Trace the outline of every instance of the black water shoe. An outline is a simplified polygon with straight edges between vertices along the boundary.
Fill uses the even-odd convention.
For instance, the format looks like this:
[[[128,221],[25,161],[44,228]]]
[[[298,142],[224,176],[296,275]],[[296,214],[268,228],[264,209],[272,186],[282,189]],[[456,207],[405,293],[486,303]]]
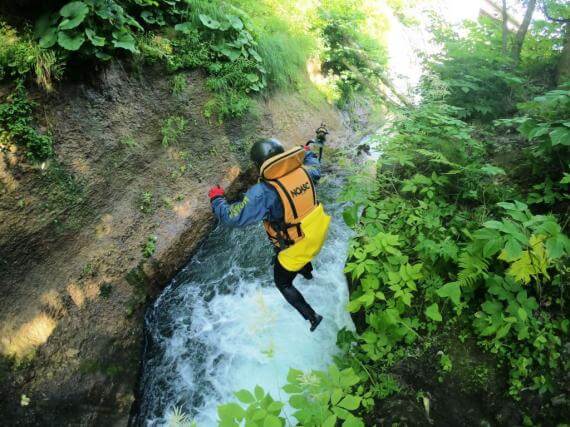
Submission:
[[[314,318],[310,320],[311,325],[310,327],[310,331],[312,332],[316,329],[323,319],[322,315],[316,314]]]

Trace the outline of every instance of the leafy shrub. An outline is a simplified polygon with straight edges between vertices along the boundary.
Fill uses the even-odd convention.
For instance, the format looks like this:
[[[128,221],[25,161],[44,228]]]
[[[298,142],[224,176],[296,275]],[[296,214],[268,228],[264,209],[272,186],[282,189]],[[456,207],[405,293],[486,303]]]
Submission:
[[[185,74],[177,74],[175,75],[174,75],[171,81],[171,91],[173,95],[177,95],[178,96],[182,94],[187,90],[188,86],[187,82],[187,78]]]
[[[207,70],[210,76],[207,80],[207,86],[217,95],[207,104],[205,113],[207,117],[217,114],[220,120],[230,116],[241,116],[248,110],[250,103],[248,93],[258,92],[267,86],[266,71],[262,63],[262,59],[257,51],[257,44],[251,34],[246,28],[241,18],[233,14],[218,12],[215,16],[199,13],[193,20],[176,25],[176,29],[185,35],[173,42],[174,50],[168,62],[171,69],[203,67]]]
[[[156,246],[157,238],[156,236],[148,236],[147,240],[143,247],[142,254],[144,258],[149,258],[154,254],[156,250]]]
[[[452,319],[461,319],[465,333],[476,337],[482,347],[497,355],[499,361],[510,369],[510,394],[517,399],[523,390],[534,390],[539,393],[553,393],[560,389],[559,377],[568,367],[562,356],[567,340],[569,324],[566,315],[562,285],[568,278],[568,260],[570,256],[570,241],[553,215],[534,215],[525,204],[516,200],[517,194],[506,181],[509,177],[504,170],[487,162],[483,145],[470,136],[471,127],[452,116],[457,110],[444,104],[428,103],[406,114],[392,129],[390,142],[384,148],[375,185],[357,209],[349,207],[343,216],[358,231],[350,246],[346,270],[353,284],[348,310],[361,316],[363,323],[356,338],[358,346],[342,346],[359,365],[368,366],[364,378],[384,372],[378,366],[389,367],[405,355],[404,349],[422,338],[432,334]],[[551,144],[549,132],[542,135],[545,144]],[[343,333],[342,341],[350,341],[350,334]],[[555,121],[553,128],[565,126]]]
[[[53,155],[53,141],[50,135],[40,134],[33,125],[33,108],[35,104],[28,99],[22,82],[19,82],[14,91],[8,98],[7,102],[0,104],[0,149],[11,144],[15,144],[25,148],[27,157],[32,160],[37,161],[44,160]]]
[[[349,368],[340,371],[336,365],[331,365],[327,372],[319,371],[313,371],[306,373],[290,368],[287,379],[288,383],[282,388],[289,396],[289,404],[296,410],[292,415],[305,427],[334,427],[342,420],[342,427],[364,427],[364,422],[352,413],[360,408],[362,398],[353,393],[353,388],[359,381],[359,377]],[[230,403],[218,406],[218,413],[220,420],[219,426],[237,426],[245,419],[245,425],[279,427],[285,425],[285,418],[280,416],[284,403],[273,400],[261,387],[256,386],[253,394],[246,390],[240,390],[234,394],[242,404],[249,405],[244,409],[239,403]]]
[[[290,395],[289,404],[297,410],[293,414],[303,426],[327,426],[331,427],[337,425],[337,421],[341,420],[344,427],[364,426],[363,421],[351,412],[358,410],[362,399],[352,393],[352,389],[359,381],[359,377],[349,368],[340,371],[336,365],[331,365],[327,372],[315,371],[307,374],[291,368],[287,377],[288,383],[282,388]]]
[[[57,46],[65,51],[73,52],[81,50],[83,54],[96,57],[101,60],[109,60],[114,49],[123,49],[134,53],[138,52],[133,34],[134,30],[143,30],[142,26],[130,15],[120,3],[113,0],[87,0],[85,1],[73,1],[64,5],[58,12],[43,16],[36,22],[36,32],[39,38],[39,47],[46,49]]]
[[[61,76],[63,71],[63,67],[55,53],[40,49],[36,43],[32,41],[30,35],[25,32],[21,36],[11,27],[0,21],[0,80],[25,78],[28,74],[34,74],[37,84],[47,90],[51,90],[53,81],[58,80]]]
[[[517,101],[521,101],[524,87],[527,83],[518,72],[512,70],[510,57],[501,52],[501,25],[494,21],[482,18],[479,23],[468,23],[464,26],[468,34],[462,35],[441,23],[434,25],[433,34],[443,47],[442,53],[429,58],[429,69],[438,75],[448,87],[449,92],[445,99],[447,103],[461,109],[458,113],[461,118],[467,119],[490,120],[503,117],[513,112]]]
[[[322,55],[323,71],[333,75],[338,79],[336,84],[340,92],[340,104],[342,105],[353,98],[354,94],[365,91],[368,87],[379,83],[378,79],[382,74],[387,58],[385,47],[379,43],[379,34],[371,35],[367,33],[367,16],[363,2],[359,0],[327,0],[321,4],[315,26],[323,40],[324,47]]]
[[[524,150],[528,157],[528,161],[523,164],[519,173],[537,178],[540,183],[533,185],[526,201],[531,204],[540,204],[553,205],[559,201],[568,200],[568,183],[563,182],[563,178],[570,165],[570,123],[568,119],[570,115],[570,82],[556,90],[551,91],[528,102],[519,105],[522,116],[511,119],[497,120],[497,125],[515,125],[520,134],[532,144]]]
[[[8,77],[19,77],[28,73],[33,69],[35,62],[35,54],[36,48],[31,41],[23,39],[17,35],[16,31],[3,22],[0,22],[0,81]]]
[[[275,400],[259,386],[255,386],[254,394],[246,390],[240,390],[234,394],[240,402],[248,406],[244,409],[239,403],[230,403],[218,406],[219,426],[239,426],[244,419],[247,425],[251,426],[276,427],[280,427],[284,425],[285,419],[280,416],[284,403]]]
[[[141,193],[139,200],[139,207],[140,211],[146,214],[151,213],[153,213],[152,212],[154,208],[154,198],[153,193],[148,191],[145,191]]]
[[[186,128],[187,124],[187,120],[183,117],[179,116],[169,116],[164,122],[161,128],[162,140],[162,145],[166,147],[177,142],[180,137]]]
[[[292,33],[289,24],[277,19],[270,19],[265,16],[264,32],[259,35],[257,49],[262,60],[262,63],[267,72],[266,75],[267,83],[269,87],[288,90],[297,89],[297,86],[302,80],[306,74],[306,67],[307,61],[312,51],[315,50],[315,43],[312,38],[304,34]]]

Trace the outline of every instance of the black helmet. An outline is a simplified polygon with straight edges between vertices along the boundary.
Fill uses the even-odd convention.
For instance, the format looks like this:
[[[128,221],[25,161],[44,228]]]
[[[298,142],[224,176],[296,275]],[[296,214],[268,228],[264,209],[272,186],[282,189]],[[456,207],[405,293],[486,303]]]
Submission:
[[[255,142],[251,148],[250,155],[252,161],[260,168],[264,162],[268,159],[284,152],[285,150],[282,144],[278,140],[271,138],[267,139],[262,139]]]

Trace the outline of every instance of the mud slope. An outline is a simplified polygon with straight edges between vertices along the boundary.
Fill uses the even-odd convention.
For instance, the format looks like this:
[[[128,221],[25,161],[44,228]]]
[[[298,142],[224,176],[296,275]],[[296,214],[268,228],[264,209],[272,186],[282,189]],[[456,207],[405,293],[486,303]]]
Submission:
[[[172,95],[170,82],[157,69],[128,74],[121,64],[114,64],[90,84],[68,83],[47,98],[39,96],[38,121],[55,136],[57,157],[44,165],[29,166],[14,152],[0,154],[0,413],[4,422],[17,425],[126,424],[138,372],[143,304],[183,265],[210,228],[213,220],[206,195],[208,187],[218,183],[232,189],[235,195],[252,179],[243,171],[246,148],[258,136],[273,135],[291,145],[308,140],[322,119],[330,125],[332,145],[353,137],[343,124],[342,116],[323,101],[317,106],[304,102],[301,95],[279,94],[257,103],[257,115],[222,125],[204,118],[202,113],[208,96],[200,73],[187,74],[188,87],[182,95]],[[161,129],[169,116],[182,116],[188,125],[178,141],[163,147]],[[154,244],[157,248],[150,257],[143,257],[143,248],[148,242],[149,255]],[[22,394],[31,400],[28,406],[22,405]]]

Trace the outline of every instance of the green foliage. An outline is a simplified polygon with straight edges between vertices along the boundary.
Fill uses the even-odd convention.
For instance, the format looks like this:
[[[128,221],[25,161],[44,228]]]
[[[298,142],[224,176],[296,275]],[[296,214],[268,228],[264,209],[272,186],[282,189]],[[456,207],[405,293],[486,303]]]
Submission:
[[[442,82],[445,88],[444,98],[447,103],[460,108],[458,117],[486,122],[513,114],[516,110],[516,104],[544,91],[545,87],[551,85],[564,43],[564,31],[559,23],[551,21],[535,20],[531,26],[525,38],[520,62],[515,63],[509,53],[514,41],[514,35],[508,32],[506,51],[503,50],[502,42],[503,30],[500,20],[481,18],[476,22],[465,22],[460,28],[454,27],[440,19],[433,18],[431,29],[435,39],[443,48],[440,52],[427,58],[428,74],[424,75],[424,96],[434,90],[432,76],[438,76],[437,82]],[[549,7],[561,17],[568,13],[569,8],[552,1]]]
[[[7,102],[0,104],[0,147],[7,147],[13,144],[23,147],[26,151],[26,155],[30,160],[39,161],[44,160],[53,155],[53,142],[51,136],[43,134],[37,131],[33,124],[33,109],[35,104],[27,98],[26,91],[22,82],[19,82],[16,87],[13,93],[8,97]]]
[[[538,183],[531,186],[528,193],[527,204],[543,204],[552,206],[558,203],[569,199],[568,191],[570,186],[563,180],[570,163],[570,111],[570,82],[556,90],[551,91],[530,101],[519,105],[519,109],[522,115],[511,119],[497,120],[496,125],[515,125],[520,134],[531,143],[524,151],[528,160],[520,173],[534,178]]]
[[[204,67],[210,76],[207,80],[207,87],[215,93],[214,98],[206,105],[205,114],[208,117],[216,114],[220,120],[233,116],[241,116],[246,113],[250,105],[248,94],[259,92],[267,86],[266,71],[262,59],[257,50],[257,43],[240,17],[224,10],[228,7],[221,7],[221,10],[213,11],[200,2],[195,2],[196,9],[189,16],[191,20],[179,24],[174,28],[183,35],[173,41],[173,53],[168,58],[169,67],[174,71],[186,68]]]
[[[247,0],[233,0],[231,3],[247,14],[246,21],[251,23],[252,30],[256,37],[258,53],[266,70],[266,78],[268,87],[286,90],[296,90],[306,78],[307,62],[317,49],[318,40],[307,29],[313,20],[312,14],[307,12],[307,2],[287,3],[274,1],[254,2]]]
[[[134,148],[139,147],[139,145],[135,140],[133,136],[128,136],[120,140],[120,143],[125,146],[129,148]]]
[[[177,96],[181,95],[187,90],[188,86],[187,79],[186,75],[182,73],[183,74],[175,74],[171,80],[172,88],[171,90],[172,94]]]
[[[474,336],[482,347],[495,354],[500,362],[508,367],[510,394],[517,399],[525,388],[541,393],[553,393],[559,390],[558,380],[567,367],[561,356],[567,337],[568,326],[564,287],[569,272],[570,242],[556,216],[533,214],[512,187],[506,169],[492,164],[486,154],[486,146],[471,136],[473,128],[455,117],[457,108],[436,102],[427,102],[415,110],[406,112],[388,132],[392,135],[379,161],[376,181],[364,200],[358,199],[345,212],[345,221],[357,231],[349,249],[349,257],[345,271],[354,284],[347,310],[361,315],[364,320],[360,333],[352,337],[343,333],[342,342],[356,341],[357,345],[343,344],[349,366],[362,366],[358,371],[371,392],[380,373],[405,355],[405,349],[425,340],[449,321],[461,320],[465,334]],[[533,120],[534,127],[548,126],[548,131],[536,136],[541,142],[528,148],[532,153],[542,144],[552,148],[552,129],[564,129],[566,93],[558,91],[520,107],[533,114],[515,123]],[[442,373],[451,371],[451,361],[444,353],[440,358]],[[538,181],[552,173],[552,169],[543,165]],[[556,161],[543,153],[545,165]],[[554,102],[556,106],[545,107],[544,102]],[[557,183],[564,181],[558,170]]]
[[[336,426],[338,421],[342,421],[342,426],[364,426],[363,421],[352,413],[360,408],[362,398],[353,393],[354,386],[358,384],[359,378],[350,367],[340,371],[336,365],[331,365],[327,372],[317,371],[306,373],[294,369],[290,370],[287,379],[289,383],[282,388],[290,395],[289,404],[296,410],[293,414],[300,423],[305,426]]]
[[[121,3],[111,0],[87,0],[69,2],[56,12],[42,16],[36,23],[36,34],[39,40],[39,46],[44,49],[56,47],[62,51],[73,52],[80,51],[84,55],[93,56],[101,60],[110,60],[115,49],[121,49],[134,53],[138,52],[135,42],[133,31],[143,29],[136,19],[127,12]]]
[[[154,197],[153,193],[148,191],[143,191],[145,192],[142,192],[139,198],[139,207],[140,211],[146,214],[152,213],[152,212],[154,208]]]
[[[428,61],[429,70],[439,76],[447,88],[445,100],[449,104],[459,108],[458,116],[465,119],[475,119],[486,121],[503,117],[513,112],[517,102],[523,100],[528,92],[534,90],[529,81],[524,78],[525,69],[513,69],[510,56],[501,51],[502,28],[499,22],[489,19],[480,19],[479,22],[466,22],[462,32],[442,22],[434,22],[432,30],[436,40],[444,46],[440,54],[431,56]],[[433,89],[428,79],[423,79],[428,92]],[[536,61],[541,62],[544,58],[540,56]],[[535,62],[529,62],[529,66],[533,66]]]
[[[441,351],[439,353],[438,351],[439,363],[439,370],[440,376],[439,374],[438,380],[440,383],[444,381],[445,375],[451,372],[453,368],[453,364],[452,360],[450,356]]]
[[[121,54],[142,54],[145,60],[152,62],[165,62],[171,71],[202,68],[208,72],[207,86],[215,94],[204,110],[207,117],[216,116],[220,122],[228,117],[245,115],[251,105],[250,96],[265,89],[270,78],[273,87],[286,88],[298,82],[310,53],[315,46],[305,34],[293,34],[285,21],[275,16],[275,11],[269,6],[253,5],[245,1],[244,6],[256,13],[263,15],[263,19],[253,24],[246,13],[226,2],[220,1],[210,2],[203,0],[159,0],[155,1],[139,0],[129,2],[122,0],[85,0],[69,2],[58,10],[41,17],[37,22],[35,32],[41,52],[54,52],[70,61],[77,55],[103,62]],[[20,67],[30,70],[29,58],[22,56]],[[179,77],[173,90],[177,94],[182,88]],[[279,28],[265,27],[268,21]]]
[[[167,147],[171,144],[175,144],[179,139],[185,130],[187,125],[187,121],[184,117],[178,116],[169,116],[164,122],[161,128],[162,140],[162,146]]]
[[[239,426],[244,420],[246,425],[254,427],[283,427],[286,419],[280,416],[284,403],[276,401],[267,393],[260,386],[256,386],[254,392],[252,393],[245,389],[237,392],[235,394],[241,404],[247,405],[245,408],[241,405],[237,403],[231,403],[220,405],[218,407],[219,427],[228,427]]]
[[[308,427],[332,427],[339,425],[346,427],[364,427],[363,420],[354,414],[361,408],[362,398],[354,393],[354,388],[359,383],[359,378],[350,367],[341,371],[336,365],[331,365],[327,372],[319,371],[312,371],[307,373],[294,369],[290,369],[287,378],[288,383],[282,388],[289,396],[289,405],[296,411],[292,414],[301,425]],[[241,404],[235,403],[224,404],[218,407],[219,425],[225,427],[241,425],[244,420],[247,426],[279,427],[285,425],[285,419],[281,414],[284,403],[273,400],[260,386],[256,386],[253,393],[246,390],[241,390],[235,393]]]
[[[343,105],[354,98],[358,92],[363,92],[370,86],[378,84],[387,60],[386,50],[380,39],[380,34],[371,34],[367,31],[370,26],[369,15],[373,10],[365,10],[364,3],[359,0],[327,0],[322,2],[318,10],[318,17],[314,25],[323,40],[324,48],[322,54],[322,67],[324,72],[335,76],[337,80],[336,84],[340,92],[340,104]]]
[[[149,258],[153,255],[156,250],[156,247],[157,237],[152,235],[148,236],[147,240],[143,247],[142,252],[143,257],[145,258]]]
[[[53,81],[59,79],[63,72],[63,66],[57,56],[54,52],[42,50],[32,39],[31,35],[28,31],[24,31],[20,35],[13,28],[0,21],[0,81],[11,79],[19,79],[27,77],[27,75],[35,75],[35,80],[37,84],[47,90],[51,90]]]

